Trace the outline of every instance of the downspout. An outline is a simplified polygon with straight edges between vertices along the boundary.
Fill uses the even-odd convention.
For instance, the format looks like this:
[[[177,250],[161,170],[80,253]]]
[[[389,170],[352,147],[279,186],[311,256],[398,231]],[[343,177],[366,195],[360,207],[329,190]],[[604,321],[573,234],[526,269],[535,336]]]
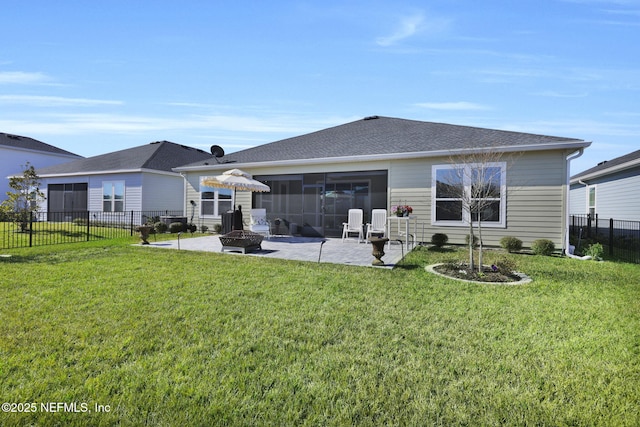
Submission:
[[[567,256],[575,258],[580,258],[569,253],[569,236],[570,204],[570,162],[582,156],[584,152],[584,148],[580,148],[578,151],[571,154],[566,158],[567,163],[566,178],[566,185],[565,198],[566,202],[565,209],[565,233],[563,245],[563,253]]]
[[[183,205],[183,216],[187,217],[187,180],[186,173],[184,172],[180,172],[180,174],[183,178],[183,198],[184,196]]]

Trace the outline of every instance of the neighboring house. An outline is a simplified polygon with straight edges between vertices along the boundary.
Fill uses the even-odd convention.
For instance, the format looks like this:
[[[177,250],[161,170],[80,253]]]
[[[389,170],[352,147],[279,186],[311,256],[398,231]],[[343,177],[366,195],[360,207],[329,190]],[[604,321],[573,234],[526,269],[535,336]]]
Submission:
[[[165,141],[160,141],[145,145],[74,161],[42,169],[38,171],[42,184],[41,189],[48,197],[41,209],[49,213],[48,220],[67,220],[74,213],[89,211],[93,212],[111,214],[115,217],[124,212],[155,211],[184,211],[185,202],[184,181],[179,173],[172,171],[173,167],[200,160],[212,158],[210,154],[201,150]]]
[[[570,184],[570,214],[575,215],[583,215],[590,214],[605,219],[613,218],[617,220],[640,221],[640,150],[625,155],[608,161],[604,161],[593,167],[571,177]]]
[[[463,243],[468,231],[468,219],[458,200],[447,198],[436,190],[436,184],[444,171],[450,170],[454,158],[458,155],[482,149],[506,153],[504,160],[493,165],[500,170],[500,194],[492,203],[483,224],[484,244],[498,245],[500,238],[507,235],[520,238],[527,247],[536,239],[545,238],[553,240],[558,247],[565,247],[568,225],[568,184],[570,159],[579,155],[591,143],[578,139],[538,135],[384,117],[372,116],[358,121],[232,153],[215,160],[202,161],[173,169],[184,174],[187,181],[187,200],[198,200],[198,222],[215,223],[232,204],[242,205],[245,213],[250,208],[266,208],[271,223],[295,224],[298,232],[328,236],[340,236],[349,208],[362,208],[367,222],[373,208],[387,209],[399,203],[410,205],[417,220],[417,241],[429,241],[434,233],[446,233],[451,243]],[[271,193],[238,192],[234,201],[230,191],[201,186],[201,177],[215,175],[232,168],[240,168],[271,187]]]
[[[27,137],[3,133],[0,133],[0,201],[5,200],[7,191],[10,191],[8,176],[21,175],[27,163],[32,164],[38,173],[41,168],[71,161],[72,160],[81,158],[81,156],[72,153],[37,140]]]

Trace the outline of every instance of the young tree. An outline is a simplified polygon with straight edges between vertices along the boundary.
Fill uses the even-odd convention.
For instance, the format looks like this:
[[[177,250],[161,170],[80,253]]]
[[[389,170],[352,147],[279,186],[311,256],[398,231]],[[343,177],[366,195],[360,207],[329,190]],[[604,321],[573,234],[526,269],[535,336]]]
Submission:
[[[437,178],[437,191],[451,201],[447,209],[456,209],[460,220],[468,223],[469,229],[468,239],[469,255],[469,269],[474,270],[476,265],[474,254],[475,244],[479,245],[478,258],[478,271],[482,271],[483,259],[483,248],[482,227],[483,221],[497,221],[500,217],[502,208],[503,192],[506,191],[505,175],[507,164],[504,153],[494,149],[481,149],[477,150],[471,150],[466,154],[450,156],[451,168],[441,173]],[[475,234],[474,224],[477,228],[477,239]]]
[[[38,200],[42,200],[46,198],[44,194],[39,188],[40,182],[34,167],[28,162],[23,167],[23,174],[9,177],[9,186],[12,190],[7,192],[7,199],[3,201],[0,207],[3,212],[14,215],[15,222],[19,224],[22,232],[27,230],[29,222],[30,212],[35,212],[39,210]]]

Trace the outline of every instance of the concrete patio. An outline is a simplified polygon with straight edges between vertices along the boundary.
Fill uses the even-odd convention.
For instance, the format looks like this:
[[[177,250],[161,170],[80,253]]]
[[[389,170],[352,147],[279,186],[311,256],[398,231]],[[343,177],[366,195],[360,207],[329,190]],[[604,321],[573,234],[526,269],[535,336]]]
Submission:
[[[372,245],[368,243],[358,243],[356,239],[348,239],[343,242],[338,238],[321,238],[286,236],[275,236],[268,239],[264,239],[262,243],[262,249],[247,253],[224,251],[224,255],[235,256],[249,256],[285,259],[303,261],[365,266],[371,267],[374,259],[372,252]],[[154,242],[152,238],[146,247],[195,251],[217,252],[221,253],[222,245],[218,236],[206,236],[204,237],[186,237],[174,240]],[[382,259],[385,264],[380,268],[391,268],[402,259],[407,250],[398,242],[392,242],[391,245],[385,245],[385,254]]]

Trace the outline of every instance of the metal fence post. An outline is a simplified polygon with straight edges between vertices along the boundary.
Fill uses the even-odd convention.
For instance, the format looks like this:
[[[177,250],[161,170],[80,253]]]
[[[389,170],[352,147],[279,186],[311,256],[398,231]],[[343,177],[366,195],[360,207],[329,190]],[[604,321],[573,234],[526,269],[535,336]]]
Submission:
[[[87,209],[86,214],[86,219],[87,227],[86,231],[87,235],[87,241],[91,240],[90,239],[90,213]]]
[[[609,255],[613,255],[614,241],[614,222],[613,218],[609,218]]]
[[[32,247],[33,227],[33,211],[30,211],[29,214],[29,247]]]
[[[134,212],[135,211],[131,210],[130,219],[130,236],[133,236],[133,232],[134,228],[133,223]]]

